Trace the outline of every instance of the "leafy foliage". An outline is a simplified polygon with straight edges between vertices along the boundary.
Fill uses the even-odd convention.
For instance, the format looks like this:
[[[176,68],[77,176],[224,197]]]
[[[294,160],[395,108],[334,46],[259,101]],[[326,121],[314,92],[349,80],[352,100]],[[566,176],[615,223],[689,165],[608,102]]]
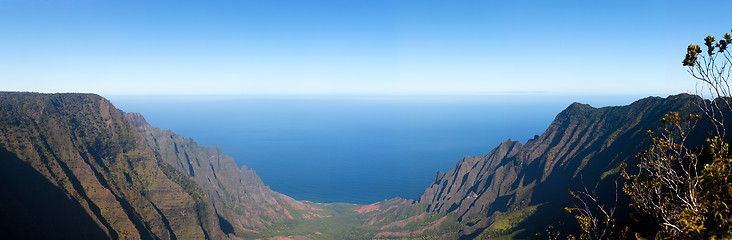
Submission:
[[[641,213],[648,215],[656,223],[658,235],[666,237],[690,239],[706,239],[732,236],[732,213],[728,207],[732,202],[732,184],[728,179],[732,178],[732,158],[729,154],[729,146],[718,137],[707,139],[709,145],[706,151],[686,148],[679,140],[684,138],[682,133],[674,137],[670,134],[663,134],[653,138],[654,143],[651,148],[638,155],[642,160],[638,166],[640,170],[637,174],[630,175],[624,170],[623,175],[627,180],[622,190],[632,198],[632,206]],[[677,113],[670,113],[661,121],[673,127],[677,132],[682,131],[682,122]],[[700,115],[688,115],[687,120],[692,121],[699,119]],[[664,128],[663,132],[672,133],[670,129]]]
[[[624,169],[621,175],[627,180],[622,190],[632,198],[632,206],[638,211],[651,217],[666,236],[678,237],[682,235],[700,234],[703,229],[703,220],[698,217],[702,210],[702,205],[699,201],[699,196],[702,191],[697,167],[699,160],[700,151],[687,148],[684,143],[688,136],[687,134],[701,116],[697,115],[688,115],[685,122],[676,111],[665,115],[661,120],[664,126],[658,135],[649,129],[648,135],[655,135],[652,146],[647,150],[637,155],[642,160],[638,165],[638,174],[630,174]]]
[[[729,155],[729,143],[723,143],[719,137],[710,140],[709,152],[712,154],[712,162],[704,165],[700,178],[700,182],[701,186],[705,191],[700,194],[701,201],[703,204],[704,216],[707,223],[705,228],[717,235],[728,237],[732,235],[732,210],[729,206],[732,202],[732,171],[732,156]]]
[[[727,47],[732,40],[730,33],[725,33],[722,40],[715,42],[714,36],[708,36],[704,39],[708,54],[700,58],[701,48],[697,45],[689,45],[682,65],[689,67],[689,73],[707,86],[701,93],[708,93],[711,101],[702,101],[699,105],[705,116],[710,119],[716,130],[713,138],[708,138],[706,152],[702,149],[689,149],[685,144],[689,131],[702,116],[689,114],[684,121],[678,112],[667,113],[661,120],[664,128],[657,134],[649,130],[648,134],[655,135],[652,147],[638,155],[641,160],[638,173],[632,175],[623,170],[622,174],[627,180],[622,190],[631,197],[633,206],[637,211],[650,217],[658,228],[654,230],[656,238],[705,239],[724,238],[732,237],[732,212],[729,207],[732,202],[732,184],[729,180],[732,176],[732,158],[729,154],[729,144],[724,142],[726,129],[723,116],[732,111],[730,103],[730,88],[728,82],[731,73],[732,59]]]
[[[570,213],[575,213],[574,218],[578,221],[581,231],[580,239],[595,239],[624,238],[628,228],[623,228],[616,226],[614,217],[617,207],[618,197],[616,189],[615,194],[615,199],[609,204],[601,202],[598,196],[597,185],[591,192],[586,188],[581,191],[575,192],[569,189],[569,194],[580,203],[571,207],[565,207],[565,210]],[[614,183],[617,190],[617,179]]]
[[[728,81],[732,72],[732,58],[726,46],[732,42],[732,38],[729,33],[725,33],[722,39],[717,42],[713,36],[707,36],[704,40],[707,55],[703,55],[700,45],[688,45],[682,65],[689,67],[689,73],[704,84],[699,94],[711,100],[700,99],[697,105],[703,114],[691,114],[683,115],[676,112],[670,112],[661,119],[662,127],[658,132],[647,130],[652,139],[652,143],[650,147],[637,155],[640,161],[634,174],[630,174],[625,163],[621,164],[621,175],[626,180],[621,189],[631,198],[631,205],[638,215],[631,214],[631,218],[636,219],[635,225],[642,225],[636,217],[650,220],[655,229],[644,229],[634,234],[637,239],[645,239],[650,236],[656,239],[704,239],[729,238],[732,234],[732,211],[729,207],[732,202],[732,158],[729,154],[729,146],[725,141],[726,126],[723,116],[732,111],[730,100],[731,91]],[[606,213],[604,206],[586,191],[576,194],[570,191],[571,195],[582,203],[583,207],[566,208],[568,211],[578,213],[575,217],[584,233],[579,238],[584,239],[603,239],[608,237],[596,234],[597,230],[601,230],[610,224],[597,224],[613,221],[608,214],[599,215],[596,213]],[[706,147],[686,146],[692,130],[703,117],[710,121],[714,131],[706,141]]]

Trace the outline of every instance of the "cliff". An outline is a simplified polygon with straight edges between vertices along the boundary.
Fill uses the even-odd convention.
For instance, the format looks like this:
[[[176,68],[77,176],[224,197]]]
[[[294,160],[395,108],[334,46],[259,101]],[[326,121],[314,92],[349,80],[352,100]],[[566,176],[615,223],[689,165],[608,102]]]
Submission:
[[[146,141],[110,102],[99,96],[91,94],[48,94],[0,92],[0,143],[1,171],[0,212],[2,216],[0,226],[5,237],[24,239],[213,239],[220,239],[226,237],[220,229],[213,205],[209,201],[207,195],[190,180],[177,172],[148,146]]]
[[[227,232],[254,232],[258,229],[267,228],[273,224],[289,220],[299,220],[326,217],[319,214],[321,210],[274,191],[264,184],[255,171],[243,166],[239,168],[233,158],[222,153],[219,148],[205,147],[198,146],[194,140],[177,135],[168,130],[163,130],[150,126],[141,114],[135,113],[123,114],[137,129],[142,135],[148,145],[160,154],[163,161],[191,179],[206,192],[224,226],[228,224],[233,228],[223,227]]]

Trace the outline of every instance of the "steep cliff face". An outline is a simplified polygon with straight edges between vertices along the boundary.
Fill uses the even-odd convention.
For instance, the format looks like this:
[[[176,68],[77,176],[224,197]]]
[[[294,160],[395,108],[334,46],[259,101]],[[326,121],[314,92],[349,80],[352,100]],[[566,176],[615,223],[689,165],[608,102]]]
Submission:
[[[519,142],[509,140],[502,143],[489,154],[477,157],[467,157],[459,161],[453,169],[444,174],[439,173],[431,186],[426,189],[418,202],[427,204],[426,211],[444,213],[456,211],[463,213],[468,210],[475,212],[484,210],[485,206],[481,204],[474,209],[475,203],[494,202],[497,197],[512,193],[510,186],[516,180],[520,165],[516,157],[523,147]]]
[[[205,147],[198,146],[196,142],[189,138],[187,139],[168,130],[163,130],[150,126],[139,113],[128,113],[124,115],[134,125],[144,138],[147,144],[160,154],[161,158],[177,170],[193,180],[206,191],[214,205],[217,213],[222,219],[222,225],[230,224],[236,229],[228,229],[228,231],[236,230],[246,232],[253,232],[257,229],[265,228],[275,223],[290,220],[308,219],[324,217],[319,214],[320,210],[276,192],[267,187],[255,172],[245,166],[239,168],[233,158],[222,153],[219,148]]]
[[[617,176],[617,166],[623,162],[633,164],[637,161],[635,155],[650,145],[650,137],[644,132],[660,127],[659,119],[666,113],[673,111],[685,113],[700,113],[694,103],[699,97],[683,94],[665,98],[651,97],[639,100],[628,106],[597,108],[584,104],[574,103],[559,114],[543,134],[522,144],[511,140],[502,143],[488,154],[476,157],[467,157],[457,162],[454,168],[446,173],[438,173],[434,181],[411,208],[422,208],[425,212],[454,216],[462,227],[458,235],[447,234],[442,236],[470,238],[501,235],[511,230],[492,225],[498,221],[510,217],[512,222],[531,222],[530,226],[541,232],[547,224],[555,223],[562,216],[567,216],[562,207],[569,205],[571,200],[567,190],[606,184]],[[700,123],[689,141],[693,145],[700,145],[710,129],[708,124]],[[605,185],[600,191],[607,194],[614,186]],[[390,214],[386,211],[373,216],[384,216]]]
[[[1,92],[0,97],[0,154],[2,166],[2,182],[0,211],[1,216],[0,226],[4,235],[20,238],[68,239],[77,238],[144,239],[220,239],[226,237],[220,229],[213,205],[207,199],[206,194],[187,178],[181,175],[159,157],[146,141],[112,104],[100,96],[89,94],[46,94]]]

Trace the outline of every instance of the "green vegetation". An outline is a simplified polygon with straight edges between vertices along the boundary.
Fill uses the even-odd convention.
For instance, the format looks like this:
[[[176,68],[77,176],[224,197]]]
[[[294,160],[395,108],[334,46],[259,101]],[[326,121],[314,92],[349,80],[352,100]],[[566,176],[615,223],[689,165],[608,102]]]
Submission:
[[[492,238],[499,238],[497,239],[506,238],[511,238],[520,233],[524,231],[524,229],[517,229],[518,225],[524,221],[527,218],[535,213],[537,208],[541,205],[533,205],[535,206],[530,206],[514,211],[506,213],[497,212],[494,216],[495,221],[482,233],[478,237],[479,239]]]
[[[315,218],[307,220],[292,220],[276,223],[265,229],[255,229],[260,233],[254,233],[239,231],[236,234],[246,239],[255,238],[265,238],[279,236],[305,236],[316,239],[371,239],[378,231],[377,227],[364,225],[363,222],[368,216],[368,214],[360,214],[352,209],[357,205],[342,203],[319,204],[311,203],[306,203],[310,206],[325,210],[318,213],[325,216],[329,215],[333,217]]]
[[[600,177],[600,180],[605,180],[607,177],[615,175],[621,172],[622,168],[623,167],[618,166],[618,167],[611,169],[602,173]]]

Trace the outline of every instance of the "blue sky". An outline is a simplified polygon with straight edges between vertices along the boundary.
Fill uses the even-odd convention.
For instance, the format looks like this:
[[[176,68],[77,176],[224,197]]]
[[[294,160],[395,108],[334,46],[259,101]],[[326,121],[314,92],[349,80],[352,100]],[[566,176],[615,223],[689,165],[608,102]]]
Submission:
[[[561,94],[636,94],[661,95],[694,91],[695,83],[680,64],[688,43],[701,44],[707,34],[720,35],[732,29],[732,21],[728,18],[732,1],[541,1],[385,1],[375,0],[330,1],[278,0],[256,1],[122,1],[68,0],[24,1],[0,0],[0,90],[54,92],[92,92],[104,95],[171,94],[469,94],[516,92],[541,92]],[[707,14],[707,8],[718,12]]]

